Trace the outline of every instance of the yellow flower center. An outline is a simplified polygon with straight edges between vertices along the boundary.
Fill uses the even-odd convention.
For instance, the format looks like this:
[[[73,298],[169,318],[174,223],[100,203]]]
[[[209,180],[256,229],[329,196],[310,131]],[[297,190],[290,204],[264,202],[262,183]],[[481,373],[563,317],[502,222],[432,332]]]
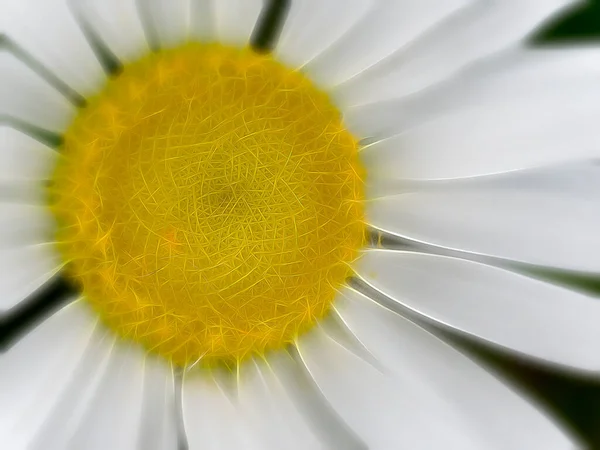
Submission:
[[[107,324],[122,337],[134,340],[178,365],[234,365],[249,356],[284,347],[326,315],[339,288],[352,273],[350,266],[366,239],[363,212],[363,169],[359,161],[356,140],[342,125],[341,116],[326,94],[317,89],[305,76],[263,55],[219,45],[188,44],[182,47],[153,54],[126,66],[119,76],[109,80],[103,90],[80,112],[66,133],[64,146],[51,183],[50,206],[58,221],[57,242],[70,276],[81,285],[84,295]]]

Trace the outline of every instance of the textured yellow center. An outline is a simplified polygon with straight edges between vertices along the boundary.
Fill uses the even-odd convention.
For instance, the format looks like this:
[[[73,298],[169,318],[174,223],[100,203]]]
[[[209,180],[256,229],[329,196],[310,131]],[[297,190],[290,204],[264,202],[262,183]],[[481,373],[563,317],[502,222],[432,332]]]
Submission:
[[[58,221],[57,241],[69,275],[79,282],[88,301],[112,329],[179,364],[233,365],[249,356],[284,347],[328,312],[337,290],[351,273],[350,266],[364,242],[363,193],[363,170],[358,160],[356,140],[343,127],[340,115],[327,96],[299,72],[288,69],[270,57],[218,45],[189,44],[183,47],[154,54],[125,67],[78,116],[65,134],[65,144],[50,187],[50,205]]]

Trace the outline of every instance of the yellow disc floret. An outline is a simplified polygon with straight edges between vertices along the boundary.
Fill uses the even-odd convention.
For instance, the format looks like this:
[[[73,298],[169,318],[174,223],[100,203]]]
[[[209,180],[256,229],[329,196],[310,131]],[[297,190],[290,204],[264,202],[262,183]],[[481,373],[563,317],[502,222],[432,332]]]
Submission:
[[[249,356],[284,347],[328,312],[337,290],[351,273],[350,265],[366,239],[363,212],[363,171],[358,159],[356,139],[344,129],[340,115],[325,93],[318,90],[305,76],[278,63],[270,57],[218,45],[189,44],[183,47],[162,51],[128,65],[81,111],[69,128],[51,184],[50,206],[58,221],[57,242],[66,263],[67,273],[81,285],[85,297],[111,329],[180,365],[201,364],[234,364]]]

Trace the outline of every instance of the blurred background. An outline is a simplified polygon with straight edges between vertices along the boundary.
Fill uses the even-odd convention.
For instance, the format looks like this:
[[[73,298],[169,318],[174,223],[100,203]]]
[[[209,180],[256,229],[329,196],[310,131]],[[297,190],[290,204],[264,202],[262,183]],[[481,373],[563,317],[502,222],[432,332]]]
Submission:
[[[600,448],[600,378],[589,378],[577,377],[567,373],[559,373],[532,363],[463,342],[456,342],[457,346],[510,379],[519,387],[529,392],[561,419],[592,448]],[[600,51],[600,0],[588,0],[587,4],[553,20],[529,38],[529,45],[533,47],[583,45],[597,46]],[[595,294],[600,302],[600,277],[596,279],[578,279],[560,280],[576,288],[580,287]],[[600,145],[600,126],[597,143]],[[597,350],[600,351],[600,342]]]

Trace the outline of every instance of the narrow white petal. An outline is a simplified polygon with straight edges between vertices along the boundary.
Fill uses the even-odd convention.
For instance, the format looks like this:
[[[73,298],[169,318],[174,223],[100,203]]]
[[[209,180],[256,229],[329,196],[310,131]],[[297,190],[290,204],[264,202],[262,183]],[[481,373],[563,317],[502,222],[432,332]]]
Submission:
[[[183,402],[183,417],[190,450],[197,450],[209,448],[213,450],[226,450],[234,448],[260,450],[262,447],[248,422],[243,416],[231,398],[226,395],[214,380],[209,379],[207,374],[202,374],[195,373],[184,378],[182,398]]]
[[[433,393],[427,383],[409,374],[399,374],[381,370],[348,350],[333,340],[320,328],[308,334],[297,345],[302,358],[315,382],[325,398],[353,432],[357,434],[369,449],[391,449],[402,448],[421,449],[446,448],[477,449],[481,447],[465,427],[463,419],[452,409],[451,405]],[[435,433],[431,432],[431,425],[435,423]]]
[[[374,179],[380,180],[457,178],[498,173],[600,156],[596,135],[596,122],[592,119],[600,114],[600,88],[596,82],[600,74],[599,49],[583,48],[571,52],[561,50],[539,51],[515,51],[473,68],[437,88],[406,99],[353,108],[346,111],[349,124],[358,135],[375,137],[378,141],[364,149],[362,156]]]
[[[54,164],[57,156],[56,152],[30,137],[8,126],[0,126],[0,166],[0,183],[4,184],[13,182],[22,183],[30,183],[35,184],[37,188],[42,179],[48,178]]]
[[[78,2],[72,2],[78,12],[105,43],[108,47],[121,61],[125,62],[136,59],[149,51],[143,28],[141,23],[136,0],[82,0]]]
[[[278,361],[278,357],[274,355],[267,363],[260,362],[254,363],[250,362],[242,368],[242,375],[239,387],[239,407],[242,413],[246,417],[251,428],[262,442],[263,448],[275,450],[284,448],[292,450],[319,449],[322,445],[315,434],[311,430],[307,422],[295,405],[276,375]]]
[[[49,0],[34,2],[26,2],[19,0],[9,0],[6,6],[5,14],[11,18],[3,23],[4,31],[12,39],[24,48],[70,86],[83,94],[96,91],[102,84],[105,78],[105,74],[76,21],[67,0]]]
[[[48,209],[45,205],[32,205],[17,203],[4,203],[0,202],[0,250],[10,248],[16,248],[28,245],[47,243],[53,241],[53,232],[54,222]]]
[[[216,26],[215,3],[216,0],[192,0],[190,7],[190,37],[197,40],[204,41],[210,41],[216,39]]]
[[[2,83],[0,83],[0,116],[9,116],[39,127],[54,131],[62,131],[70,122],[76,113],[76,108],[59,92],[31,69],[18,59],[13,53],[6,51],[0,51],[0,71],[2,71]]]
[[[65,391],[76,387],[71,385],[73,371],[85,360],[84,354],[89,350],[97,320],[77,301],[65,307],[30,332],[5,353],[0,361],[0,383],[3,387],[0,391],[0,440],[6,448],[23,449],[33,441],[38,430],[51,415],[55,404],[61,400]]]
[[[397,235],[445,247],[535,264],[576,270],[600,272],[600,255],[592,249],[600,249],[600,210],[596,207],[600,190],[600,165],[588,163],[542,171],[523,171],[509,176],[477,178],[453,189],[452,183],[442,183],[434,189],[381,198],[369,202],[367,215],[372,225]],[[486,178],[507,178],[503,184],[500,179],[495,182]]]
[[[0,250],[0,310],[5,310],[14,306],[31,294],[59,270],[61,263],[53,243],[23,246],[18,248]]]
[[[97,323],[87,306],[78,301],[69,305],[40,325],[9,351],[6,363],[10,370],[2,371],[3,385],[14,387],[0,398],[1,402],[14,401],[18,409],[7,408],[12,414],[2,419],[1,436],[6,435],[17,448],[40,450],[114,449],[119,450],[144,449],[177,449],[177,438],[174,425],[173,392],[172,376],[166,366],[149,361],[145,364],[143,352],[136,346],[115,342],[115,338]]]
[[[449,16],[444,21],[437,21],[436,26],[416,39],[388,60],[363,73],[342,87],[343,95],[354,103],[369,103],[403,96],[423,89],[447,78],[467,65],[516,43],[534,30],[540,23],[559,10],[576,2],[572,0],[511,0],[494,2],[472,1],[470,5]],[[448,2],[450,6],[445,6],[447,14],[460,5],[455,2]],[[432,22],[421,19],[424,26]],[[419,5],[424,2],[414,2]],[[430,12],[430,17],[436,17]]]
[[[261,0],[218,0],[213,4],[215,11],[217,35],[219,41],[226,44],[242,46],[247,44],[252,32],[256,25],[260,13],[265,2]]]
[[[145,361],[143,387],[142,420],[136,448],[140,450],[176,450],[178,446],[178,439],[176,423],[174,389],[175,389],[173,372],[162,359],[147,356]]]
[[[135,448],[137,442],[142,413],[144,360],[141,349],[129,347],[128,345],[116,345],[114,349],[104,375],[93,396],[90,400],[86,413],[81,419],[74,434],[68,441],[69,448],[77,449],[102,450],[110,448],[116,450],[127,450]]]
[[[145,0],[140,7],[146,8],[148,15],[146,19],[150,21],[150,25],[155,31],[161,47],[173,47],[186,41],[189,35],[190,26],[189,22],[190,16],[190,0]]]
[[[472,2],[472,0],[375,0],[366,14],[362,15],[361,20],[316,58],[308,63],[306,67],[307,72],[320,83],[331,86],[341,83],[361,73],[394,53],[399,51],[416,38],[457,10]],[[337,16],[347,14],[346,2],[338,6],[336,14],[325,23],[320,23],[322,28],[313,34],[313,40],[319,42],[322,31],[331,28],[331,23],[339,21]]]
[[[372,1],[368,0],[331,0],[324,2],[317,0],[299,0],[291,2],[291,6],[280,37],[275,53],[279,59],[293,67],[303,66],[312,60],[336,42],[343,40],[345,36],[361,19],[365,17],[373,6]],[[315,75],[311,72],[311,76]]]
[[[378,305],[354,290],[346,289],[340,294],[335,309],[353,333],[384,367],[399,375],[421,380],[443,401],[449,403],[452,408],[463,417],[468,434],[479,439],[480,448],[492,449],[523,448],[558,449],[576,447],[561,431],[524,398],[511,390],[488,372],[460,353],[413,323]]]
[[[115,338],[99,326],[89,340],[88,345],[74,367],[68,371],[64,370],[56,380],[61,382],[56,390],[52,384],[45,388],[53,394],[52,401],[46,414],[35,433],[29,433],[28,439],[31,443],[27,448],[33,450],[59,450],[72,449],[69,444],[89,409],[94,407],[92,401],[96,392],[102,385],[102,380],[109,369],[111,356],[116,347]]]
[[[405,252],[381,250],[369,250],[361,259],[357,268],[360,277],[396,302],[434,320],[515,351],[565,366],[587,370],[600,370],[600,355],[597,350],[597,343],[600,339],[600,302],[585,295],[497,268],[478,263],[447,257]]]

